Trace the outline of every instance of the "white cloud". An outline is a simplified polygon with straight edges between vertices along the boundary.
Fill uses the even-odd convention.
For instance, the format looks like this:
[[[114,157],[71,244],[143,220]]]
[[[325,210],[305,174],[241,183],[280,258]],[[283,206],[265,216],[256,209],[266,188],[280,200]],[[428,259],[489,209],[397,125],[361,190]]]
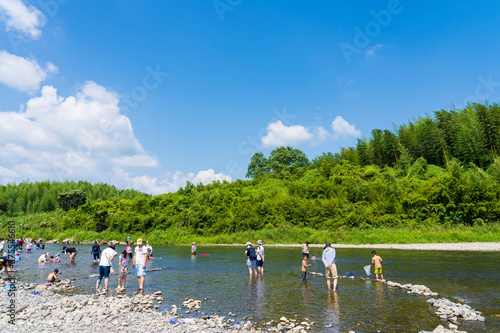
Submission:
[[[196,175],[193,173],[184,174],[180,171],[173,173],[167,173],[164,179],[160,179],[144,175],[142,176],[132,177],[122,169],[118,168],[113,168],[115,182],[120,184],[124,187],[130,188],[131,187],[138,190],[155,195],[164,193],[175,192],[180,188],[185,186],[187,181],[189,181],[195,185],[201,183],[205,185],[217,181],[226,181],[231,182],[233,178],[229,175],[226,175],[222,173],[217,173],[212,169],[200,171]]]
[[[38,9],[31,5],[27,7],[21,0],[0,0],[0,20],[5,22],[6,26],[6,31],[16,30],[34,39],[41,37],[41,32],[40,28],[45,25],[43,14]]]
[[[354,83],[355,79],[353,78],[351,78],[351,79],[347,81],[346,85],[352,85],[350,84]]]
[[[355,124],[350,124],[340,116],[337,116],[334,120],[331,125],[334,133],[334,138],[336,138],[348,136],[352,136],[357,137],[361,136],[361,131],[358,129],[356,129]]]
[[[14,55],[2,50],[0,53],[0,82],[19,91],[29,92],[34,91],[39,89],[41,82],[47,78],[48,74],[57,72],[57,67],[51,63],[47,64],[46,69],[42,69],[35,59],[28,59]]]
[[[27,102],[25,111],[13,112],[0,112],[0,165],[3,176],[15,177],[19,180],[72,179],[84,179],[96,181],[106,181],[106,177],[111,174],[114,167],[157,167],[159,162],[145,151],[135,136],[129,119],[119,113],[118,102],[118,95],[93,82],[85,82],[76,95],[65,98],[57,95],[57,90],[51,86],[42,87],[40,96],[32,98]],[[4,175],[5,170],[12,170],[17,174]]]
[[[309,130],[304,127],[299,125],[291,126],[286,126],[279,120],[269,124],[267,128],[268,133],[262,138],[262,143],[264,147],[272,147],[298,144],[303,142],[312,140],[314,136]]]
[[[318,141],[324,141],[328,138],[330,134],[323,126],[320,126],[315,128],[315,135]]]
[[[381,44],[377,44],[367,49],[364,54],[366,58],[368,58],[374,55],[375,55],[376,52],[384,47],[385,46]]]

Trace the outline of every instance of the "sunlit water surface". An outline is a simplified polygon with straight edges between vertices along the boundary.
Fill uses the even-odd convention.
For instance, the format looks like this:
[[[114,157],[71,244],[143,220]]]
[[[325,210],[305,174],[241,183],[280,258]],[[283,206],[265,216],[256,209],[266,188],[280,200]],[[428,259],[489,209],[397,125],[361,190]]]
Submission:
[[[316,323],[313,327],[314,331],[345,332],[352,330],[358,332],[417,332],[421,330],[431,330],[440,324],[447,325],[436,316],[426,301],[426,297],[410,295],[401,290],[391,289],[380,283],[358,279],[339,279],[338,293],[328,292],[324,278],[309,274],[306,284],[300,280],[301,248],[266,247],[266,258],[264,276],[249,278],[244,256],[245,247],[221,246],[198,246],[198,256],[191,256],[189,246],[156,246],[154,250],[154,256],[160,258],[149,261],[146,268],[166,268],[165,270],[151,272],[146,275],[145,293],[150,293],[160,290],[167,299],[163,305],[169,309],[172,304],[180,305],[185,298],[208,299],[200,309],[205,313],[218,312],[225,315],[230,311],[241,317],[248,316],[257,322],[277,320],[282,316],[301,320],[307,317]],[[379,255],[386,261],[395,261],[384,265],[384,278],[401,283],[423,284],[443,296],[461,299],[486,316],[486,323],[465,323],[459,328],[471,332],[500,332],[500,257],[498,253],[478,252],[439,251],[378,250]],[[86,293],[94,293],[95,279],[88,276],[98,273],[98,265],[93,265],[89,246],[77,245],[79,252],[74,265],[70,265],[68,256],[64,255],[60,264],[40,264],[36,262],[42,251],[34,249],[32,254],[23,253],[21,261],[15,267],[21,270],[18,276],[31,282],[42,283],[56,266],[62,273],[61,278],[79,278],[74,282]],[[371,262],[371,249],[337,249],[337,266],[340,275],[353,274],[357,277],[367,277],[363,267]],[[126,293],[131,294],[136,291],[137,281],[133,275],[128,275]],[[308,272],[324,272],[324,266],[320,260],[315,260]],[[53,254],[61,251],[62,245],[47,245],[45,250]],[[322,249],[313,247],[310,254],[320,258]],[[117,286],[118,276],[111,276],[110,289]],[[123,252],[124,246],[117,246],[117,252]],[[113,267],[118,270],[117,258]]]

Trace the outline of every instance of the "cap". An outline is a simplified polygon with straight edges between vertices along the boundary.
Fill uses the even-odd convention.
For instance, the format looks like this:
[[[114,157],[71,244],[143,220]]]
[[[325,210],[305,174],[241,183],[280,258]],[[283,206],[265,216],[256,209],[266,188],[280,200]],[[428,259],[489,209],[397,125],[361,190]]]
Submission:
[[[331,244],[328,242],[327,242],[324,247],[325,250],[327,247],[331,247]]]
[[[125,250],[127,253],[132,253],[132,248],[128,246],[127,246]]]
[[[137,241],[138,246],[139,245],[142,245],[143,242],[142,239],[139,238]]]
[[[46,252],[45,255],[48,256],[49,256],[49,252]]]
[[[192,245],[195,245],[197,243],[193,242]]]
[[[250,246],[253,244],[251,242],[247,242],[246,245],[247,246],[251,245]]]
[[[128,235],[127,239],[131,239],[130,235],[129,237]]]
[[[259,241],[258,239],[257,244],[262,245],[262,241],[260,239]]]
[[[111,243],[109,245],[110,248],[115,249],[116,248],[115,244]]]
[[[93,242],[94,246],[95,245],[99,243],[96,241]]]

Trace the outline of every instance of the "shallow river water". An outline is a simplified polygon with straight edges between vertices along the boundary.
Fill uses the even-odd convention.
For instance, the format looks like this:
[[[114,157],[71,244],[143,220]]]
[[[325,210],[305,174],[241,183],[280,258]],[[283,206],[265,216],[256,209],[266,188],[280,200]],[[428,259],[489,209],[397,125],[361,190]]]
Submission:
[[[149,261],[147,268],[167,268],[161,271],[149,272],[146,277],[145,292],[150,293],[160,290],[168,298],[164,304],[169,309],[172,304],[180,305],[185,298],[208,299],[201,309],[204,313],[219,312],[224,315],[230,311],[241,316],[250,316],[254,322],[277,320],[282,316],[301,320],[306,317],[315,322],[313,331],[336,332],[417,332],[421,330],[432,330],[440,324],[447,325],[434,314],[432,307],[426,303],[427,297],[410,295],[401,290],[392,289],[381,283],[357,279],[339,279],[338,293],[328,292],[324,278],[309,274],[306,282],[300,281],[301,248],[265,247],[266,259],[263,276],[249,278],[244,256],[245,247],[223,246],[199,246],[197,257],[190,256],[190,246],[156,246],[153,255],[162,258]],[[394,261],[384,265],[384,277],[388,280],[401,283],[423,284],[444,297],[460,299],[485,315],[486,323],[464,323],[460,329],[470,332],[500,332],[500,254],[494,252],[379,250],[378,254],[386,261]],[[15,267],[22,270],[17,275],[30,282],[42,283],[56,266],[62,273],[61,278],[79,278],[74,283],[84,289],[83,293],[93,293],[96,279],[88,276],[98,272],[98,266],[92,264],[89,246],[78,245],[79,252],[74,265],[69,265],[68,255],[64,255],[60,264],[38,264],[37,259],[43,251],[37,250],[30,254],[23,253],[21,261]],[[370,249],[337,249],[337,267],[340,275],[353,274],[357,277],[367,277],[362,267],[371,263]],[[133,275],[129,275],[127,281],[127,294],[136,292],[137,282]],[[321,260],[311,261],[309,272],[325,272]],[[47,245],[45,250],[53,254],[61,251],[62,245]],[[311,248],[311,254],[321,258],[322,248]],[[110,278],[110,289],[117,286],[117,275]],[[118,253],[124,250],[124,246],[117,246]],[[116,258],[113,267],[118,271]]]

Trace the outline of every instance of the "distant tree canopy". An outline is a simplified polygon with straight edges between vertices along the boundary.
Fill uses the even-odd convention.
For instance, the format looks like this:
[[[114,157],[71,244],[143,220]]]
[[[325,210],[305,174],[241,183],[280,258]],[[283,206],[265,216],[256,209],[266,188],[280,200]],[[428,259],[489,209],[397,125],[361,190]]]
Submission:
[[[271,228],[306,227],[319,230],[405,226],[416,227],[434,225],[480,225],[500,221],[500,111],[498,105],[471,104],[462,110],[436,111],[435,118],[422,117],[401,126],[394,131],[374,129],[370,138],[361,138],[355,147],[342,148],[335,154],[328,152],[314,158],[311,162],[301,150],[290,147],[277,147],[266,158],[263,153],[253,154],[246,173],[252,180],[237,180],[233,182],[216,182],[206,185],[188,183],[176,192],[153,196],[130,190],[122,191],[103,184],[42,182],[0,186],[0,210],[5,212],[0,220],[5,221],[5,216],[50,211],[67,207],[76,208],[63,211],[60,218],[42,222],[49,226],[94,231],[115,231],[121,233],[149,232],[155,230],[159,232],[213,235]],[[82,195],[75,190],[86,195],[87,199],[83,205]],[[59,196],[65,200],[57,202]]]
[[[60,194],[57,200],[58,203],[60,208],[66,211],[70,209],[75,209],[82,205],[86,203],[86,194],[78,190],[75,190],[70,193],[62,194]]]
[[[286,147],[281,146],[273,150],[270,154],[267,160],[262,153],[257,153],[252,156],[246,175],[249,178],[254,178],[263,176],[269,174],[280,175],[291,174],[295,174],[297,171],[302,170],[311,164],[305,154],[300,150],[288,146]]]

